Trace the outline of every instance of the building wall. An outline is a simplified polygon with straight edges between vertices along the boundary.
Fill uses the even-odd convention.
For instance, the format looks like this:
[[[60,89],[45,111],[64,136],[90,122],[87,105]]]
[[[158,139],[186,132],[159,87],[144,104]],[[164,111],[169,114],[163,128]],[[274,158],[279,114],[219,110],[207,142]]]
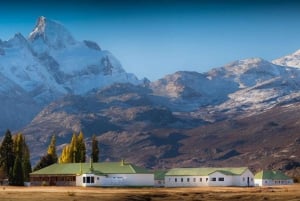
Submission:
[[[253,173],[249,170],[248,169],[241,175],[232,176],[233,180],[233,181],[232,185],[235,186],[254,186],[254,177]]]
[[[104,186],[154,186],[154,174],[109,174],[109,175],[101,180],[101,185]]]
[[[165,185],[165,180],[155,180],[154,182],[154,186],[157,187],[164,187]]]
[[[189,187],[204,186],[208,186],[209,181],[209,177],[207,176],[165,176],[165,187]]]
[[[35,186],[75,186],[76,184],[76,177],[72,175],[67,175],[69,176],[63,175],[41,175],[39,176],[30,176],[30,185]]]
[[[266,186],[281,185],[289,185],[293,184],[293,180],[292,179],[286,180],[279,180],[263,179],[255,179],[255,186]]]
[[[76,185],[79,186],[87,186],[85,187],[92,186],[154,186],[154,174],[109,174],[106,176],[99,176],[91,174],[82,174],[84,175],[77,176],[76,179]],[[94,177],[92,183],[92,177]],[[87,178],[90,177],[89,181]],[[85,177],[86,179],[83,178]]]
[[[208,185],[211,186],[232,186],[233,184],[233,179],[231,175],[225,175],[219,172],[214,172],[214,173],[209,175],[209,180]]]
[[[101,185],[101,181],[104,177],[105,176],[101,176],[92,174],[85,174],[81,175],[77,175],[76,178],[76,186],[82,186],[86,187],[93,186],[99,186]]]

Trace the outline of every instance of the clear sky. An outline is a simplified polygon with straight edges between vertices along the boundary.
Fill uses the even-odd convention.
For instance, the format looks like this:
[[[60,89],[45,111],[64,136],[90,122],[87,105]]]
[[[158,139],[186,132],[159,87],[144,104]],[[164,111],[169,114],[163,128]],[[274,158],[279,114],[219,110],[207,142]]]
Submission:
[[[212,68],[222,66],[235,60],[253,57],[259,57],[270,60],[280,57],[300,49],[300,4],[296,1],[264,0],[258,1],[232,0],[222,1],[212,0],[208,1],[168,0],[117,0],[103,1],[99,0],[47,1],[17,1],[11,0],[6,3],[0,2],[0,40],[7,40],[20,31],[25,37],[32,31],[38,17],[43,16],[60,22],[66,26],[77,40],[89,40],[96,41],[102,49],[111,51],[120,61],[126,71],[136,74],[139,78],[148,77],[151,81],[180,70],[185,70],[201,72],[205,72]]]

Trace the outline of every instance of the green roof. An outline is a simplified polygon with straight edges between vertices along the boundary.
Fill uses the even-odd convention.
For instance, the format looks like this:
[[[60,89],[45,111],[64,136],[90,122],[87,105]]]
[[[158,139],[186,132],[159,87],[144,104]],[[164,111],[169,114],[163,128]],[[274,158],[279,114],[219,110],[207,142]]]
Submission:
[[[240,167],[238,168],[174,168],[167,172],[166,175],[167,176],[207,176],[215,172],[219,172],[226,175],[240,175],[244,173],[248,168],[246,167]]]
[[[287,180],[291,179],[291,178],[287,176],[283,173],[279,171],[265,170],[259,172],[255,175],[255,179],[263,179],[280,180]]]
[[[44,168],[31,173],[31,175],[72,175],[88,173],[100,174],[125,174],[146,173],[150,173],[147,169],[140,167],[134,165],[129,163],[113,162],[103,162],[99,163],[93,163],[93,170],[91,170],[90,165],[90,163],[70,163],[54,164]]]
[[[155,170],[154,173],[154,179],[157,180],[164,180],[165,175],[167,172],[167,170]]]

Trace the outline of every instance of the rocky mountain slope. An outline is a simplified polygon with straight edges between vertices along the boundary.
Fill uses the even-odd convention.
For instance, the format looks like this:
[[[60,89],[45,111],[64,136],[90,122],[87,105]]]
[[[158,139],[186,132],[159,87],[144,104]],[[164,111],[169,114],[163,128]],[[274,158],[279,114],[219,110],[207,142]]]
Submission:
[[[255,171],[261,168],[278,168],[291,171],[293,175],[298,170],[300,153],[297,148],[299,135],[297,131],[298,117],[297,112],[300,108],[300,100],[299,95],[300,69],[276,65],[259,58],[253,58],[234,62],[203,74],[195,72],[177,72],[159,80],[145,85],[117,84],[91,92],[85,97],[77,95],[69,96],[54,102],[44,109],[22,132],[26,134],[26,139],[31,140],[34,145],[34,153],[39,153],[40,147],[45,147],[53,133],[58,134],[58,141],[62,144],[71,137],[72,132],[78,132],[82,130],[85,134],[89,144],[92,134],[96,134],[101,144],[101,159],[114,161],[123,158],[144,166],[152,168],[168,168],[176,166],[240,166],[245,165],[249,166]],[[36,133],[44,133],[36,141]]]

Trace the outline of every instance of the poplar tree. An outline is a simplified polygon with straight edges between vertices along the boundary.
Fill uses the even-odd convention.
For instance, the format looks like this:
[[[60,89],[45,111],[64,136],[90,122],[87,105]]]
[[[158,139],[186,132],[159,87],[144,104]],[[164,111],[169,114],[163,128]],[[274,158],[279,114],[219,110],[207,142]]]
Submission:
[[[65,153],[68,154],[69,154],[69,156],[71,159],[70,163],[71,162],[76,163],[77,161],[76,159],[78,158],[77,149],[77,137],[76,133],[73,133],[73,134],[70,145],[69,150]]]
[[[29,181],[29,175],[31,172],[30,154],[29,149],[26,143],[25,138],[22,133],[18,133],[13,139],[13,150],[16,158],[14,162],[14,165],[12,173],[12,184],[17,186],[24,185],[24,181]]]
[[[22,164],[24,177],[24,181],[27,182],[30,180],[29,174],[32,172],[32,168],[30,160],[30,152],[28,147],[26,143],[25,143],[23,156],[23,160]]]
[[[76,162],[85,162],[86,160],[86,147],[85,145],[83,132],[80,132],[77,139],[77,153]]]
[[[24,173],[22,165],[22,162],[19,156],[17,154],[15,161],[14,160],[14,165],[12,175],[12,179],[11,184],[14,185],[19,186],[23,186],[24,184]]]
[[[56,145],[56,137],[54,134],[51,139],[51,141],[48,147],[47,154],[51,156],[54,162],[55,163],[56,163],[58,159],[57,160]]]
[[[13,141],[12,136],[10,130],[7,130],[6,132],[3,140],[0,147],[0,165],[3,169],[5,173],[6,177],[9,177],[12,172],[12,168],[13,170],[15,156],[13,152]]]
[[[80,132],[77,136],[75,132],[73,135],[70,144],[66,145],[63,149],[61,155],[59,159],[59,163],[72,163],[85,162],[86,150],[86,148],[84,140],[84,136],[82,132]]]
[[[93,135],[92,140],[92,158],[93,162],[99,162],[99,153],[98,140],[97,140],[95,135]]]
[[[34,168],[34,171],[36,171],[43,168],[53,164],[56,163],[57,163],[58,160],[56,152],[56,137],[54,134],[51,139],[50,143],[48,147],[47,152],[44,156],[42,156],[40,160],[36,165]]]
[[[59,159],[59,163],[70,163],[74,162],[72,160],[72,154],[71,147],[70,145],[66,145],[63,149],[61,155]]]

